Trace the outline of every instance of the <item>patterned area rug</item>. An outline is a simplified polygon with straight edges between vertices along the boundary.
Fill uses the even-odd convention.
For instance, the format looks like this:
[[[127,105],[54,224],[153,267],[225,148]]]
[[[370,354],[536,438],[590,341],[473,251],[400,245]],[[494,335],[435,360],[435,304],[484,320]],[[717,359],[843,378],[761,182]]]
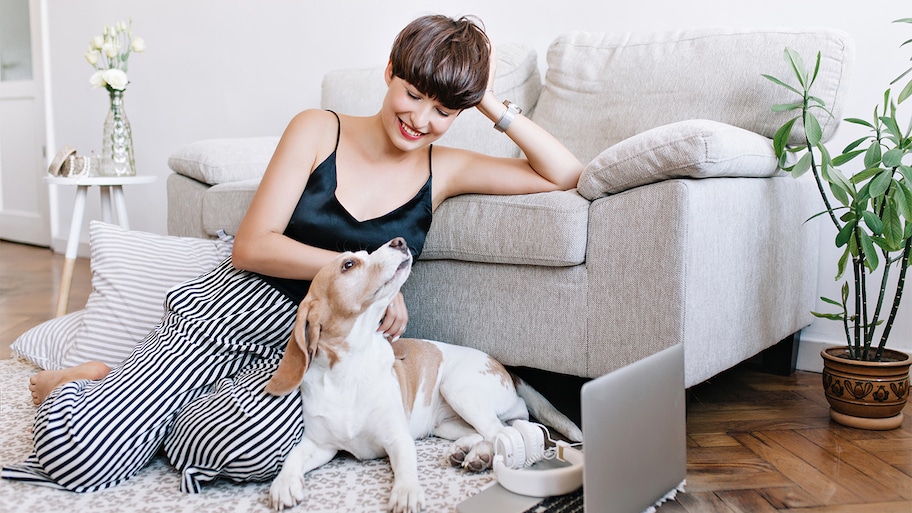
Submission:
[[[162,457],[154,459],[136,478],[109,490],[87,494],[77,494],[0,479],[0,509],[5,513],[34,512],[116,513],[133,512],[177,512],[202,513],[269,512],[268,483],[238,484],[221,480],[204,488],[201,494],[183,494],[179,492],[179,476]],[[359,461],[348,455],[340,456],[307,476],[309,498],[290,512],[383,512],[392,486],[392,472],[387,459]],[[31,453],[30,431],[35,411],[27,386],[29,377],[39,369],[22,359],[0,360],[0,464],[19,462]],[[443,461],[443,454],[450,441],[431,438],[417,441],[419,472],[425,492],[427,513],[454,512],[456,504],[477,492],[493,480],[493,473],[470,474],[446,465]]]

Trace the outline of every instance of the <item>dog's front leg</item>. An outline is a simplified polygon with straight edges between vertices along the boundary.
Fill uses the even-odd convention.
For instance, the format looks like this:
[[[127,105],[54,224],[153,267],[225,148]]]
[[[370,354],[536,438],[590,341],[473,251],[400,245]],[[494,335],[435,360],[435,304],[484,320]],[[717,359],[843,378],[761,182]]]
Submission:
[[[424,493],[417,476],[417,453],[415,443],[406,428],[401,435],[397,436],[387,444],[386,448],[394,474],[394,485],[390,497],[388,505],[389,510],[395,513],[418,513],[424,507]]]
[[[336,454],[337,450],[319,447],[310,439],[306,435],[289,453],[278,476],[273,481],[270,488],[270,498],[272,507],[277,511],[295,506],[303,501],[305,497],[304,490],[304,474],[330,461]]]

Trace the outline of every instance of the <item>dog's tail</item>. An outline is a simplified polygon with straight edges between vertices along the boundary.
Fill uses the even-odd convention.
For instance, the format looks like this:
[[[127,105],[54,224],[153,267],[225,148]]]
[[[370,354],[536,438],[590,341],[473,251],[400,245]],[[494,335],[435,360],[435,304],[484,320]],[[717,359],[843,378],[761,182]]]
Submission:
[[[576,442],[582,441],[582,432],[578,426],[570,419],[562,413],[546,398],[531,386],[519,377],[514,375],[514,379],[518,395],[525,401],[528,409],[532,415],[540,422],[555,429],[571,441]]]

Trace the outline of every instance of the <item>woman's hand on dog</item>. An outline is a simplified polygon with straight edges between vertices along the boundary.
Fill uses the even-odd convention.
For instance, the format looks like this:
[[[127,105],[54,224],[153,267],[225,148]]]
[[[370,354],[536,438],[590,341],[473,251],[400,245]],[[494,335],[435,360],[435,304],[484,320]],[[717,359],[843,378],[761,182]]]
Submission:
[[[402,293],[398,293],[387,308],[386,313],[380,324],[378,331],[382,332],[391,342],[398,340],[406,330],[408,319],[408,313]]]

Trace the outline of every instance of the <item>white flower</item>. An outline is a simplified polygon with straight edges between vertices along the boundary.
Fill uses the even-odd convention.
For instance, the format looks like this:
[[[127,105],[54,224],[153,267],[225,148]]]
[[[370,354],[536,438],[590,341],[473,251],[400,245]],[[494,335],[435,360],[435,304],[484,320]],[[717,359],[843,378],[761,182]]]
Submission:
[[[116,68],[112,69],[109,69],[103,72],[103,81],[111,88],[117,90],[124,90],[129,82],[125,72]]]
[[[93,88],[98,88],[103,87],[106,85],[103,77],[104,71],[97,71],[92,74],[89,81]]]
[[[97,64],[101,54],[98,50],[94,49],[85,53],[84,56],[89,63],[94,66]]]
[[[131,51],[138,53],[143,53],[146,49],[146,45],[143,39],[139,37],[135,37],[131,44]]]
[[[106,57],[113,58],[117,56],[117,50],[113,42],[109,40],[104,43],[102,47],[102,50]]]
[[[121,20],[113,25],[104,25],[102,35],[90,38],[89,47],[84,57],[95,70],[89,81],[95,87],[104,87],[110,90],[124,90],[129,83],[127,76],[128,60],[131,53],[143,53],[147,46],[142,38],[132,36],[132,20],[129,24]]]

